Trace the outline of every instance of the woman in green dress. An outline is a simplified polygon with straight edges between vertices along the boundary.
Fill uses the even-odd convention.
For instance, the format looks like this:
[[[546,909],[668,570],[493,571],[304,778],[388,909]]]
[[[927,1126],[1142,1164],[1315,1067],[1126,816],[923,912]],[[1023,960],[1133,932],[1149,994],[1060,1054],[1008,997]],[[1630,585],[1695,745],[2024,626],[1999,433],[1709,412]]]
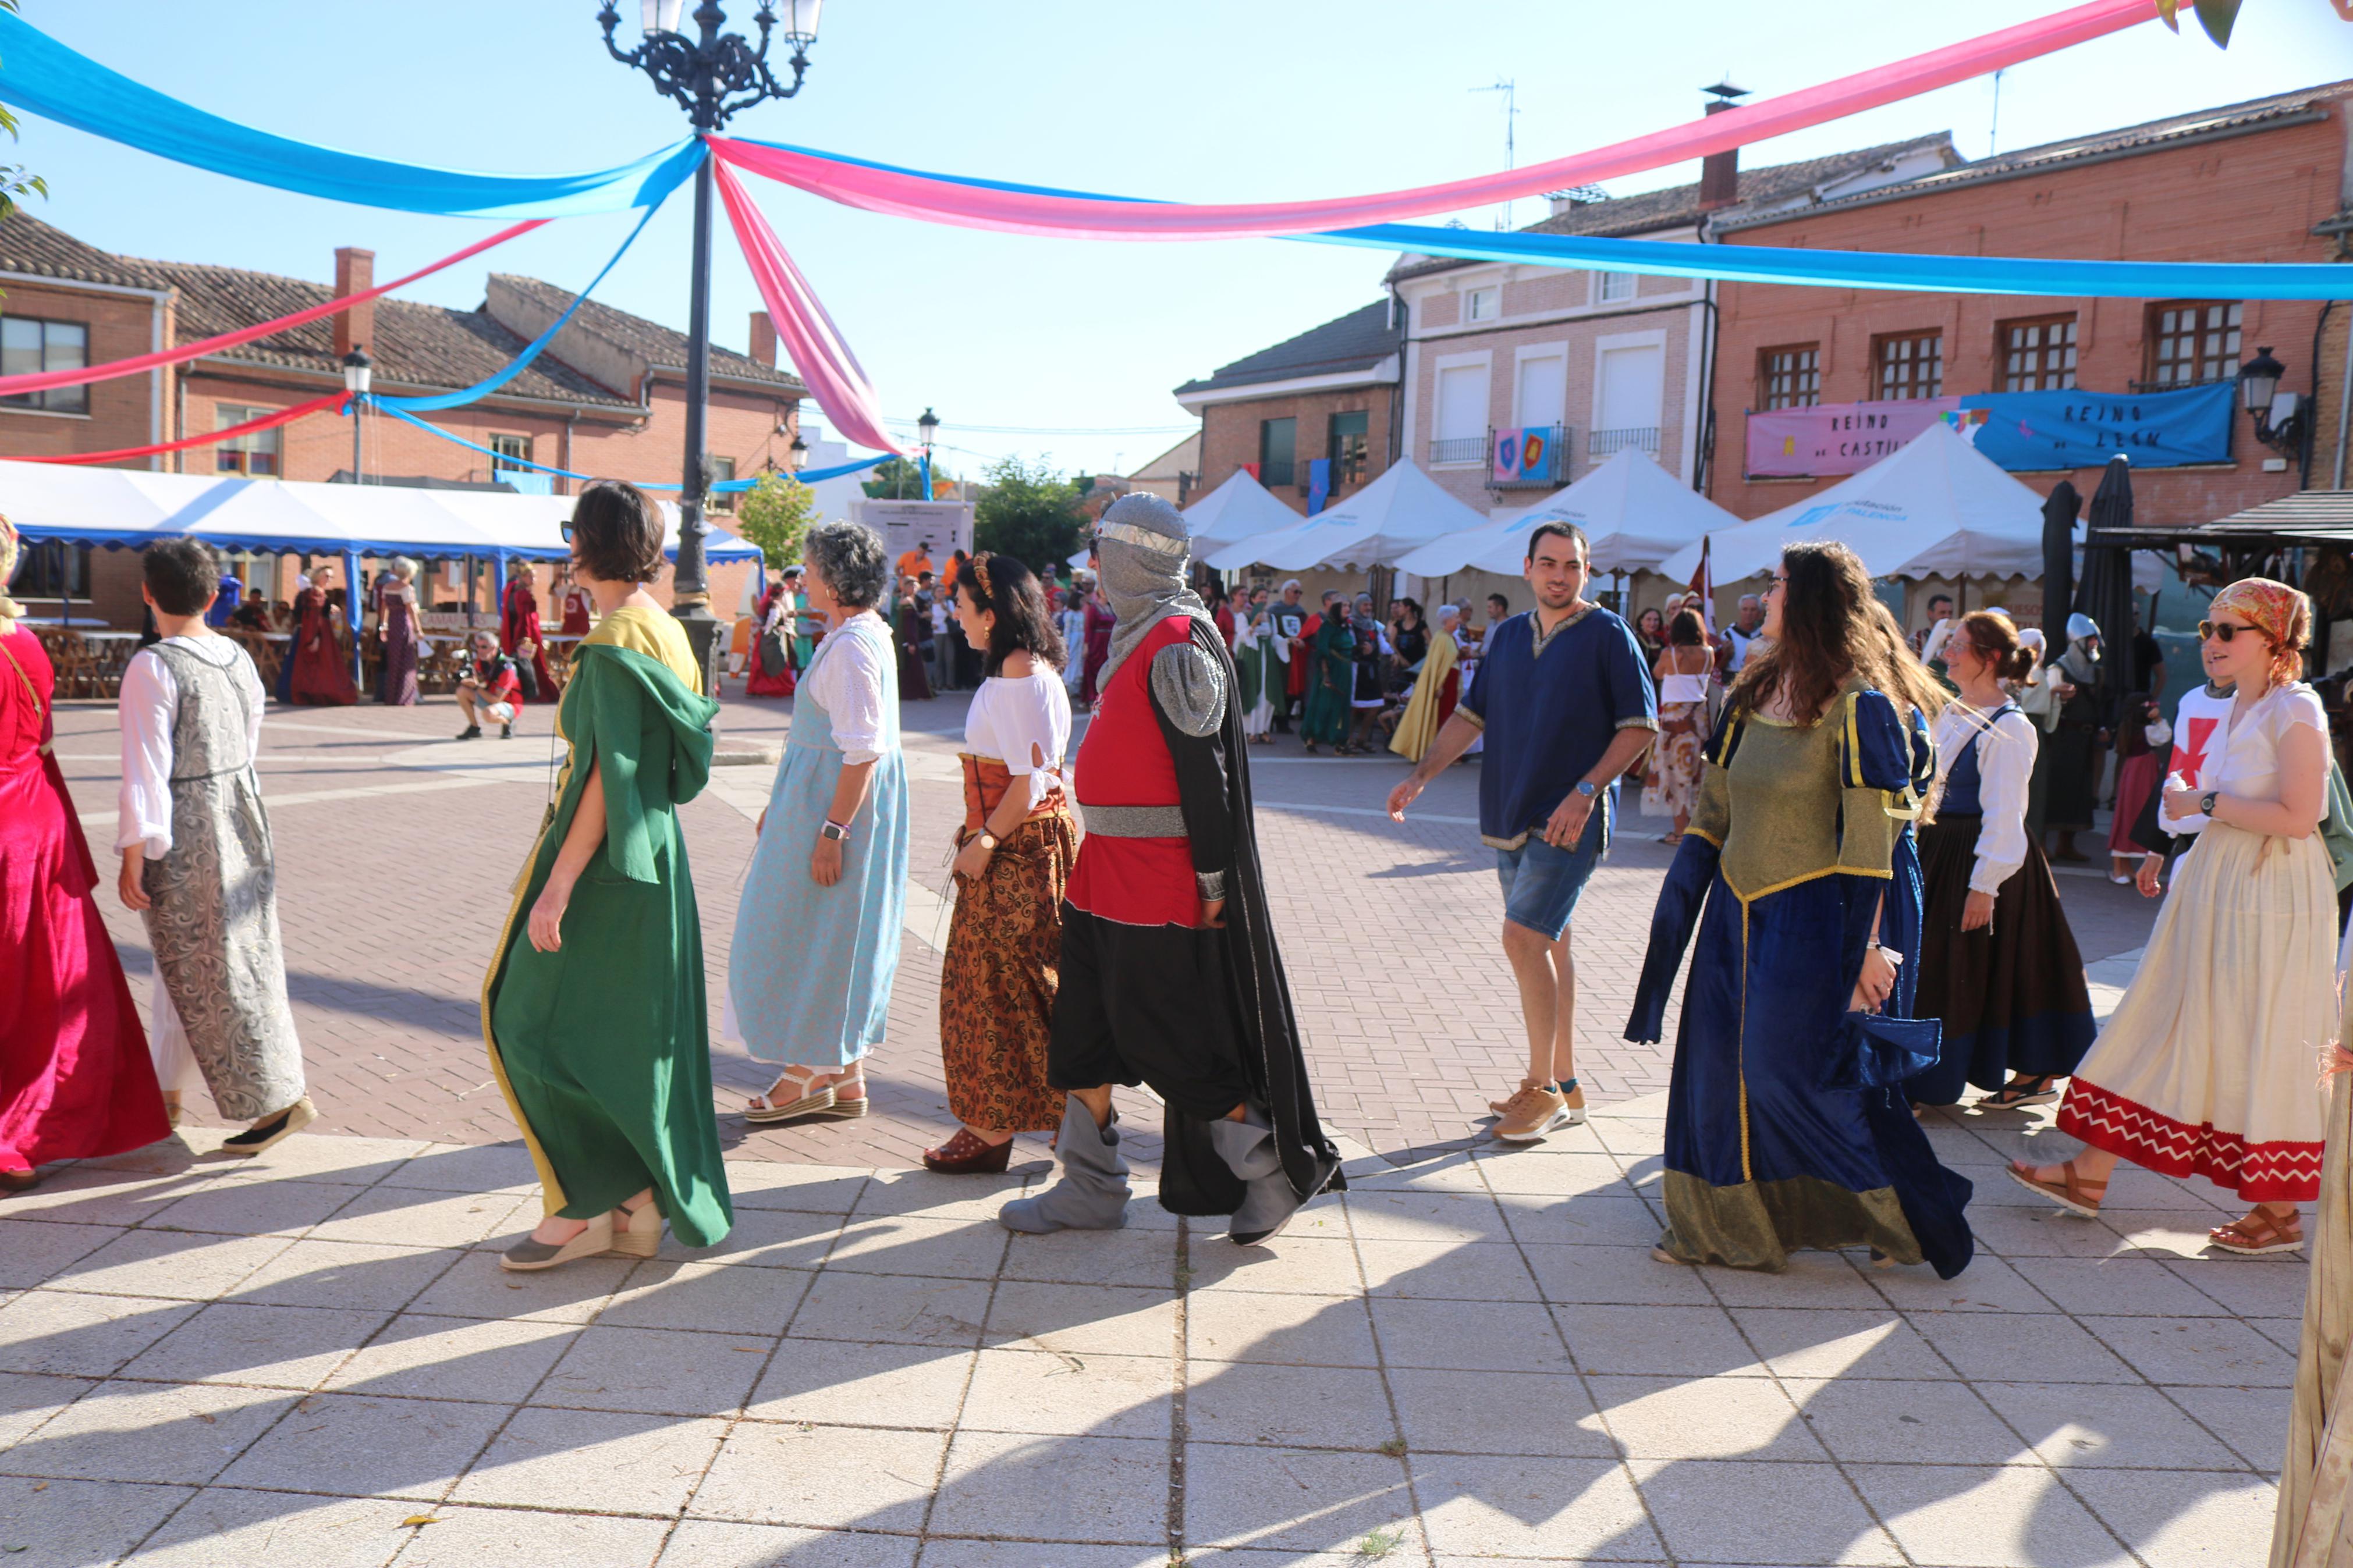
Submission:
[[[1351,702],[1355,687],[1356,638],[1347,616],[1348,605],[1335,595],[1327,595],[1324,616],[1316,622],[1309,643],[1306,700],[1302,730],[1306,752],[1316,755],[1320,744],[1339,745],[1345,741],[1353,716]]]
[[[695,896],[676,809],[707,783],[717,704],[700,693],[700,673],[680,624],[643,589],[663,567],[663,522],[656,505],[633,486],[602,480],[582,494],[568,529],[575,575],[595,598],[602,619],[575,652],[556,723],[571,747],[554,808],[530,858],[483,991],[482,1012],[491,1064],[535,1162],[546,1215],[530,1237],[503,1254],[502,1268],[535,1271],[597,1254],[653,1257],[665,1218],[684,1244],[710,1247],[729,1233],[733,1214],[712,1102],[703,959]]]

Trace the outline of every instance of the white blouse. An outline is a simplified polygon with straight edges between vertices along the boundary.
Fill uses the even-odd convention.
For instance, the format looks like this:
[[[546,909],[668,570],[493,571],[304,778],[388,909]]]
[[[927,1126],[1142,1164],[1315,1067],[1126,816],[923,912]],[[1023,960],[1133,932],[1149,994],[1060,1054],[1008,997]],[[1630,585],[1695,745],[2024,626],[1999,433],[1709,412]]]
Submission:
[[[2260,802],[2278,802],[2283,796],[2279,747],[2293,726],[2309,725],[2322,736],[2325,768],[2328,723],[2322,703],[2310,686],[2298,682],[2274,689],[2261,699],[2232,729],[2224,745],[2219,773],[2208,788],[2223,795]],[[2319,821],[2327,809],[2325,787],[2321,798]]]
[[[171,779],[174,769],[173,734],[179,696],[176,678],[163,658],[143,648],[129,663],[121,680],[119,704],[122,776],[118,794],[118,826],[115,847],[118,852],[143,843],[146,859],[164,859],[173,847]],[[259,676],[238,643],[226,637],[178,637],[165,641],[226,670],[245,689],[250,717],[247,737],[249,754],[258,752],[266,700]]]
[[[1940,784],[1973,738],[1984,731],[1977,745],[1981,818],[1969,888],[1992,895],[2024,865],[2028,850],[2026,822],[2029,788],[2041,739],[2037,725],[2014,709],[1989,721],[1988,714],[1957,699],[1938,714],[1931,728]]]
[[[1022,678],[992,677],[985,679],[972,700],[965,731],[965,749],[977,757],[1003,762],[1012,775],[1028,777],[1029,804],[1033,810],[1060,782],[1060,770],[1069,744],[1072,721],[1070,695],[1059,671],[1037,658],[1031,675]]]
[[[874,762],[885,752],[900,749],[895,715],[885,711],[885,693],[892,679],[896,651],[885,624],[873,610],[861,610],[828,633],[809,669],[797,687],[797,700],[809,700],[825,712],[831,725],[833,742],[849,766]]]

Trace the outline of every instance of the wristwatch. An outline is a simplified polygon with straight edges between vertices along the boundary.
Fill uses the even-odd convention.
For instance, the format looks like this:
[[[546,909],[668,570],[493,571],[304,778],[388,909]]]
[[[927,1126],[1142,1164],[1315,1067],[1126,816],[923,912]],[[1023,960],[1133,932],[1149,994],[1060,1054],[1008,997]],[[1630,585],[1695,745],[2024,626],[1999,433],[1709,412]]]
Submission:
[[[1598,794],[1598,786],[1589,780],[1579,780],[1575,786],[1575,792],[1589,800],[1596,797]]]
[[[993,833],[984,829],[976,837],[976,840],[983,849],[993,853],[998,848],[1001,842]]]
[[[849,837],[849,831],[846,826],[828,819],[822,826],[820,831],[820,837],[836,841],[846,841]]]
[[[2218,802],[2219,791],[2210,791],[2200,796],[2199,802],[2199,807],[2201,814],[2211,817]]]

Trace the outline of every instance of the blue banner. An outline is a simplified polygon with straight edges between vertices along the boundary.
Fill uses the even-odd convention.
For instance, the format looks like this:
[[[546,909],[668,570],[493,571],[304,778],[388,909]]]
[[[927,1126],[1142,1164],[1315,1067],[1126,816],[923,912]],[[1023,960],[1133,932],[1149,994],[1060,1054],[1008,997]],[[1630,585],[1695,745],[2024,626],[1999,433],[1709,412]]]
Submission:
[[[1309,488],[1307,500],[1306,515],[1313,516],[1319,514],[1329,502],[1331,463],[1329,458],[1309,460]]]
[[[2124,395],[2079,390],[1964,395],[1958,414],[1948,417],[1978,451],[2009,471],[2029,471],[2099,468],[2118,452],[2127,456],[2136,468],[2230,463],[2238,390],[2233,381],[2158,393]]]

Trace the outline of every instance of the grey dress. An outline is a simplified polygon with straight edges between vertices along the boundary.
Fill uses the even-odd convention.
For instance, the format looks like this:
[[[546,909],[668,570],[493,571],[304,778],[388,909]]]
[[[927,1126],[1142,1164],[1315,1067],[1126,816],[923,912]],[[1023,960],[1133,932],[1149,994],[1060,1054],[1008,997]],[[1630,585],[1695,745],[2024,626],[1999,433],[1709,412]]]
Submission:
[[[143,916],[160,977],[221,1116],[253,1121],[289,1108],[306,1094],[303,1065],[288,1000],[274,894],[274,853],[249,750],[250,699],[234,671],[250,659],[240,648],[226,668],[164,641],[144,651],[166,663],[179,689],[172,733],[172,847],[165,858],[145,861],[142,883],[152,902]]]

